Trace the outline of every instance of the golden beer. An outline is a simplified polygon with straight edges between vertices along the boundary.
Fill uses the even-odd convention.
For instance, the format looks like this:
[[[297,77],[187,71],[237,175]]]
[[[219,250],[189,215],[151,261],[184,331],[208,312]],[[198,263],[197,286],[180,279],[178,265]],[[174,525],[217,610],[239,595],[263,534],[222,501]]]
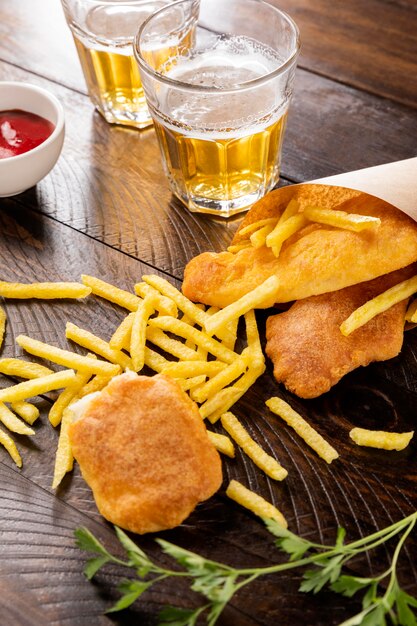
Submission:
[[[233,84],[243,85],[264,75],[276,61],[270,49],[244,37],[235,37],[221,42],[216,49],[194,55],[185,55],[169,66],[164,75],[175,81],[179,88],[172,88],[168,85],[161,88],[158,109],[150,105],[167,175],[174,193],[192,210],[220,215],[230,215],[247,208],[271,189],[278,181],[281,150],[287,115],[287,102],[281,98],[277,102],[276,91],[271,84],[246,89],[243,93],[206,93],[200,87],[217,88]],[[180,85],[188,85],[185,90]]]
[[[89,48],[80,40],[75,38],[75,42],[91,100],[109,122],[123,123],[136,126],[140,128],[147,126],[152,122],[148,110],[136,62],[129,50],[125,53],[110,50]]]
[[[141,128],[150,125],[152,121],[147,106],[137,65],[133,51],[133,41],[137,28],[153,12],[167,4],[167,0],[143,0],[135,2],[114,2],[93,3],[86,1],[81,4],[85,13],[76,14],[70,0],[64,0],[63,4],[74,39],[91,100],[108,122],[122,124]],[[166,59],[161,51],[162,59]]]
[[[207,212],[219,214],[218,208],[212,208],[212,201],[216,201],[220,198],[225,201],[232,201],[236,211],[242,210],[238,199],[243,198],[244,206],[248,206],[261,197],[276,184],[279,176],[279,159],[286,121],[285,115],[260,130],[255,129],[250,134],[240,137],[223,138],[214,136],[198,137],[189,136],[174,128],[155,120],[155,127],[163,154],[168,176],[172,186],[181,199],[191,199],[191,209],[195,203],[200,211],[204,205]]]

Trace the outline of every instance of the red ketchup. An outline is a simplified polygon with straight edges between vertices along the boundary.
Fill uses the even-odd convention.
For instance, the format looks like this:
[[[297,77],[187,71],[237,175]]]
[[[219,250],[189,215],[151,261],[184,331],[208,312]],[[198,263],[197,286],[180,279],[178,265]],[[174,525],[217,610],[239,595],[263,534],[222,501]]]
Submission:
[[[14,109],[0,111],[0,159],[8,158],[22,154],[31,150],[45,141],[52,133],[55,127],[50,121],[38,115],[22,110]]]

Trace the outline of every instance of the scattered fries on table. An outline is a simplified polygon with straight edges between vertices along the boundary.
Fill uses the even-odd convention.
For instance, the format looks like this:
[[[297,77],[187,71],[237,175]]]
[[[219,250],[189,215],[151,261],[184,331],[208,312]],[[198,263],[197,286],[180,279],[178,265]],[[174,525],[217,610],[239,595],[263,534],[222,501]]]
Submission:
[[[56,372],[44,365],[16,358],[0,359],[0,372],[29,380],[0,391],[0,421],[19,434],[35,434],[30,427],[39,415],[38,408],[26,401],[30,397],[53,390],[62,389],[49,410],[49,420],[53,427],[61,426],[53,484],[56,488],[69,467],[67,432],[70,409],[72,402],[102,388],[123,370],[141,371],[144,366],[175,378],[180,386],[201,405],[201,415],[213,423],[235,403],[264,371],[265,363],[253,308],[276,287],[275,278],[248,294],[232,315],[227,310],[225,315],[216,308],[193,303],[165,279],[157,276],[143,276],[143,282],[134,285],[136,295],[92,276],[84,275],[75,293],[92,293],[122,307],[128,311],[108,341],[70,322],[66,323],[65,338],[92,352],[85,355],[51,345],[23,335],[17,337],[16,342],[27,353],[68,369]],[[50,297],[69,293],[69,287],[38,284],[20,288],[19,294]],[[209,436],[219,450],[230,458],[235,455],[233,443],[226,435],[211,432]],[[236,352],[237,328],[241,314],[245,315],[247,346]],[[206,324],[214,321],[216,331],[209,334],[205,329]],[[6,450],[15,452],[6,436]]]
[[[22,299],[56,299],[79,298],[83,298],[87,296],[91,293],[91,288],[80,283],[67,283],[63,282],[49,283],[50,282],[26,284],[0,281],[0,296],[5,298]]]
[[[0,296],[21,298],[83,297],[92,293],[124,308],[127,312],[123,320],[116,325],[112,336],[107,340],[68,322],[65,333],[67,339],[91,352],[85,355],[62,349],[22,335],[16,338],[17,344],[28,353],[67,368],[57,372],[44,365],[16,358],[0,358],[0,373],[27,379],[0,391],[0,422],[12,432],[31,436],[36,433],[31,427],[39,415],[39,410],[27,399],[54,390],[62,390],[49,410],[49,422],[55,427],[60,426],[52,487],[56,488],[74,465],[68,433],[68,428],[72,418],[71,404],[88,394],[103,389],[111,379],[123,370],[141,371],[145,367],[173,378],[199,405],[200,417],[214,424],[218,419],[227,435],[207,430],[208,437],[219,452],[231,458],[235,457],[234,441],[251,460],[273,480],[283,480],[288,472],[258,445],[230,409],[265,370],[265,360],[260,340],[254,309],[272,306],[279,284],[274,275],[234,303],[220,310],[193,303],[165,279],[155,275],[144,276],[143,281],[134,285],[135,295],[92,276],[82,275],[82,283],[40,283],[29,285],[0,282]],[[300,214],[298,203],[294,201],[289,203],[279,219],[267,219],[248,225],[241,233],[251,238],[236,245],[247,247],[252,239],[272,247],[276,255],[284,241],[311,220],[335,226],[357,229],[377,228],[376,221],[362,216],[328,215],[321,209],[312,209]],[[337,451],[281,398],[270,398],[265,404],[289,424],[319,456],[329,463],[338,457]],[[287,523],[282,513],[271,504],[233,479],[226,492],[229,497],[259,516],[274,519],[285,527]],[[388,433],[354,428],[349,435],[359,445],[401,450],[408,445],[414,433]],[[365,314],[355,312],[355,323],[404,298],[417,291],[417,276],[393,288],[367,304]],[[0,428],[0,443],[18,466],[22,467],[22,459],[12,438]],[[243,321],[246,332],[246,345],[235,350],[239,320]],[[0,346],[4,335],[6,314],[0,306]],[[416,304],[406,315],[410,322],[416,314]],[[353,323],[347,319],[346,326]]]
[[[230,436],[256,465],[270,477],[279,481],[285,479],[288,473],[277,461],[263,450],[252,438],[244,427],[231,412],[227,412],[221,416],[221,423],[223,427]]]
[[[414,431],[401,433],[382,431],[374,431],[356,427],[351,430],[349,434],[351,439],[358,445],[363,446],[388,450],[395,450],[399,451],[405,449],[410,442],[414,434]]]
[[[266,401],[266,404],[271,411],[283,419],[288,425],[292,427],[299,436],[323,459],[329,464],[334,460],[340,456],[335,449],[309,424],[305,421],[303,417],[294,410],[290,405],[280,398],[276,397],[272,397]]]
[[[239,482],[235,480],[231,480],[226,491],[226,495],[242,506],[261,518],[266,518],[275,520],[285,528],[288,527],[287,521],[281,512],[273,505],[257,494],[247,488]]]

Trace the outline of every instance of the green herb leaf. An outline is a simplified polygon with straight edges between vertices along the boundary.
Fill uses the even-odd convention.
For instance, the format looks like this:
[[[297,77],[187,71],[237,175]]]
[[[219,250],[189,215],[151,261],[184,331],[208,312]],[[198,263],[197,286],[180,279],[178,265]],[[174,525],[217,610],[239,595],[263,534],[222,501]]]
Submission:
[[[145,583],[141,581],[132,580],[124,579],[118,586],[118,590],[123,594],[121,598],[117,601],[115,605],[106,611],[106,613],[116,612],[124,609],[129,607],[152,583]]]
[[[95,536],[85,527],[81,527],[76,529],[74,533],[76,538],[76,546],[85,551],[103,555],[110,557],[108,552]]]
[[[123,530],[115,526],[116,534],[121,544],[127,553],[129,558],[129,566],[135,566],[137,569],[137,573],[139,577],[144,578],[152,569],[153,565],[146,553],[141,550],[138,545],[131,540]]]
[[[303,592],[311,592],[316,593],[322,589],[327,584],[335,582],[339,576],[341,571],[341,563],[344,555],[335,555],[337,556],[320,561],[315,561],[316,569],[306,571],[303,576],[304,580],[300,586],[299,590]]]
[[[99,557],[94,557],[88,560],[86,565],[84,569],[84,574],[90,581],[100,568],[109,562],[109,556],[101,556]]]
[[[316,544],[301,538],[269,520],[265,522],[268,528],[277,539],[277,545],[291,557],[289,561],[265,567],[238,569],[211,560],[163,540],[157,540],[163,551],[186,570],[169,570],[158,566],[122,531],[116,528],[117,536],[129,556],[129,561],[125,562],[110,554],[98,540],[86,529],[76,530],[77,544],[80,548],[99,555],[87,562],[86,573],[90,578],[105,564],[110,561],[133,568],[140,580],[126,580],[118,587],[123,596],[110,611],[118,611],[131,605],[149,586],[168,577],[187,577],[191,579],[190,588],[209,599],[207,603],[194,610],[169,608],[161,613],[159,626],[196,626],[198,617],[205,613],[207,626],[214,626],[226,605],[237,591],[261,576],[309,565],[300,588],[304,592],[317,592],[327,585],[334,591],[348,597],[354,596],[358,591],[363,590],[362,611],[338,626],[386,626],[388,617],[393,626],[417,626],[416,614],[417,600],[400,588],[397,578],[397,568],[398,558],[405,542],[417,521],[417,512],[364,538],[345,544],[345,530],[339,527],[334,547]],[[394,551],[391,564],[387,571],[374,578],[350,576],[343,573],[342,568],[348,561],[392,539],[395,535],[400,535]],[[381,592],[378,597],[379,584],[385,579],[389,579]],[[149,581],[141,580],[149,573],[154,575]]]
[[[396,599],[396,610],[398,618],[398,624],[401,626],[417,626],[417,620],[414,612],[411,607],[416,608],[417,606],[417,599],[411,596],[404,591],[399,588]]]
[[[360,578],[352,576],[345,575],[341,575],[338,579],[331,584],[331,589],[337,593],[339,593],[347,597],[351,597],[359,591],[367,587],[372,583],[372,579],[368,578]]]
[[[291,561],[301,559],[305,553],[312,548],[313,544],[310,542],[296,535],[284,527],[274,520],[265,518],[264,521],[269,531],[276,537],[278,537],[278,541],[275,542],[279,548],[291,556]]]
[[[376,604],[371,606],[359,613],[355,615],[338,626],[386,626],[385,613],[384,607],[380,604]]]
[[[165,607],[160,613],[158,617],[158,626],[195,626],[198,617],[203,610],[200,608],[195,610],[172,607]]]

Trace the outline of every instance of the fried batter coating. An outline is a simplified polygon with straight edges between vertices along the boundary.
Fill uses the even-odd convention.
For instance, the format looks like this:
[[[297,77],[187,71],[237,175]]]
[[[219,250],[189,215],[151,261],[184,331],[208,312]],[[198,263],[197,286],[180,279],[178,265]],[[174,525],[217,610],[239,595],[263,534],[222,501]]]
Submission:
[[[289,186],[272,192],[252,207],[239,229],[261,219],[280,216],[292,197],[298,200],[301,211],[308,206],[339,210],[381,218],[381,226],[375,231],[354,232],[319,224],[309,224],[285,241],[278,258],[265,246],[257,249],[250,247],[241,250],[235,254],[229,252],[201,254],[190,261],[185,270],[183,288],[183,293],[192,300],[223,308],[259,285],[272,275],[277,275],[282,286],[277,296],[277,302],[289,302],[319,294],[338,290],[357,283],[367,281],[406,266],[417,260],[417,224],[409,217],[388,203],[367,194],[339,187],[314,184]],[[238,232],[231,243],[236,244],[245,239]]]
[[[162,375],[148,377],[127,373],[114,378],[102,392],[96,394],[80,407],[81,417],[70,425],[70,437],[74,456],[79,463],[83,477],[91,488],[99,511],[109,521],[123,528],[140,534],[172,528],[180,524],[193,510],[198,503],[210,497],[219,489],[222,479],[221,461],[218,453],[210,441],[196,405],[172,378]]]
[[[404,322],[407,300],[402,301],[374,318],[365,325],[346,337],[340,332],[340,325],[355,309],[392,286],[410,277],[417,272],[417,263],[379,278],[334,292],[312,297],[295,302],[288,311],[269,317],[266,326],[266,353],[274,363],[274,376],[278,382],[283,382],[287,389],[303,398],[314,398],[326,392],[346,374],[360,366],[365,366],[374,361],[383,361],[397,356],[401,349],[403,338]]]

